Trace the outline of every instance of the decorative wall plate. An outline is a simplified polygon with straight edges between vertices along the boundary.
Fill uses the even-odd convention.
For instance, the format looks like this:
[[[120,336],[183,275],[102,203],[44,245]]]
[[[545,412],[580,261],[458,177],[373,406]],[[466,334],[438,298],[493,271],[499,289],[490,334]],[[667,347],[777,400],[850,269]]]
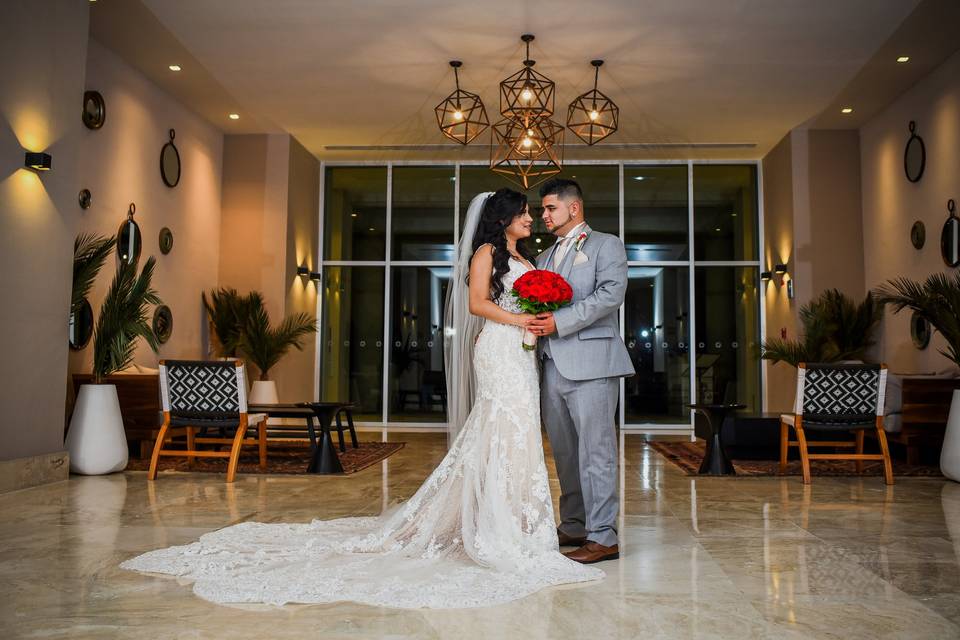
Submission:
[[[172,232],[167,226],[161,229],[159,236],[159,248],[162,254],[169,254],[174,244],[174,238]]]
[[[165,305],[160,305],[155,308],[152,324],[152,328],[158,342],[162,344],[167,342],[171,336],[173,328],[173,320],[172,313],[169,307]]]
[[[78,201],[79,205],[83,210],[87,209],[91,206],[92,202],[92,195],[89,189],[84,188],[79,192],[78,197]]]
[[[105,121],[105,103],[102,95],[96,91],[85,91],[84,95],[83,104],[82,119],[85,126],[90,129],[95,130],[101,128]]]
[[[919,220],[914,222],[911,228],[910,236],[911,242],[915,249],[921,249],[925,243],[925,226],[923,222]]]

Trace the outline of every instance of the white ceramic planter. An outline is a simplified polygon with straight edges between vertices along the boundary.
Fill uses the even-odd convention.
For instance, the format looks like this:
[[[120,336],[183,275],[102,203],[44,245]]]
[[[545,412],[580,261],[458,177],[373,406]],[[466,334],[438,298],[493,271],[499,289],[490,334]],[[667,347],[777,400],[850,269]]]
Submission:
[[[960,482],[960,390],[954,390],[941,453],[940,462],[941,472],[949,479]]]
[[[74,473],[86,475],[101,475],[123,470],[128,463],[128,449],[115,385],[100,385],[90,384],[81,386],[75,406],[65,444],[70,456],[70,470]]]
[[[275,381],[270,380],[264,381],[257,380],[253,382],[248,398],[248,404],[275,404],[279,403],[277,388]]]

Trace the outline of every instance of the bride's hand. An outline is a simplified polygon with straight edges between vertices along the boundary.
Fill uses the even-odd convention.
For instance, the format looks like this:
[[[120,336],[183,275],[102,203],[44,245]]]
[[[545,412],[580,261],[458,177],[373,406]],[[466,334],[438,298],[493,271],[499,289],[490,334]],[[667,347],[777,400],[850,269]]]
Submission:
[[[525,328],[532,322],[536,320],[536,316],[532,314],[526,313],[519,313],[521,314],[516,314],[517,318],[516,324],[520,327]]]

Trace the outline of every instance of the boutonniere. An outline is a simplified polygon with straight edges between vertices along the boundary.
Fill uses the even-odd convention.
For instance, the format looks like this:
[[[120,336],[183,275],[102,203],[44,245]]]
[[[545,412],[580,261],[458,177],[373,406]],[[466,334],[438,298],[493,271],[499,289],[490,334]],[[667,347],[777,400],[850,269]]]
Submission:
[[[583,231],[578,236],[575,243],[575,251],[580,252],[588,236],[587,232]]]

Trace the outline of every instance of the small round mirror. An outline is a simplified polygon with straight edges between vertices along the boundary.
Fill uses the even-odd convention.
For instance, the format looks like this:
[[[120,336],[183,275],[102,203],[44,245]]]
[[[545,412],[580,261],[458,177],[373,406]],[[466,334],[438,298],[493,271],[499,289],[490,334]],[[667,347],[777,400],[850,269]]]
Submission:
[[[82,350],[89,342],[93,332],[93,324],[94,322],[92,309],[88,300],[85,297],[76,309],[70,314],[68,335],[69,339],[69,345],[72,350]]]
[[[941,236],[941,254],[946,265],[952,267],[957,267],[960,263],[960,219],[956,215],[955,201],[951,198],[948,202],[948,210],[950,214],[944,225]]]
[[[95,130],[101,128],[105,121],[105,103],[101,94],[96,91],[85,91],[84,98],[82,116],[83,123],[87,128]]]
[[[161,344],[166,343],[172,335],[173,325],[172,313],[169,307],[165,305],[160,305],[155,308],[152,325],[152,328],[157,340]]]
[[[79,206],[83,209],[87,209],[91,206],[92,202],[92,195],[89,189],[84,188],[79,192],[78,197],[78,202]]]
[[[909,125],[910,137],[907,142],[904,153],[904,168],[907,179],[911,182],[918,182],[922,177],[925,167],[926,155],[924,142],[922,138],[916,134],[916,125],[915,121],[910,121]]]
[[[922,350],[928,346],[931,338],[931,326],[928,320],[917,312],[914,312],[911,317],[910,324],[910,330],[912,342],[917,349]]]
[[[141,233],[138,225],[133,218],[136,210],[134,203],[130,203],[127,219],[120,225],[117,235],[117,250],[118,260],[122,263],[132,265],[138,262],[141,252],[142,246]]]
[[[179,182],[181,173],[181,166],[179,153],[174,143],[175,133],[175,129],[169,129],[169,141],[163,145],[160,158],[160,167],[162,179],[165,185],[172,188],[177,186]]]

